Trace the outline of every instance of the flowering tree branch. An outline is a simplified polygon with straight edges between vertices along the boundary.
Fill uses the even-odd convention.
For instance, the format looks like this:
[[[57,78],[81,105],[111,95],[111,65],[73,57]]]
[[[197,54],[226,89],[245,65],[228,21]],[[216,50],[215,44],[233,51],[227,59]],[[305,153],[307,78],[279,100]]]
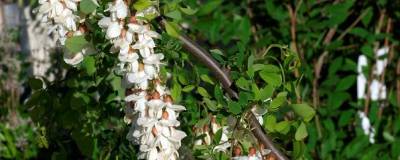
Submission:
[[[225,72],[221,69],[219,64],[211,57],[209,53],[195,42],[185,35],[181,34],[179,37],[180,41],[183,43],[183,47],[192,55],[198,59],[202,63],[208,67],[212,72],[216,78],[222,85],[225,90],[231,98],[237,99],[238,95],[237,91],[233,90],[232,81],[229,76],[229,74]],[[265,132],[252,112],[248,112],[245,117],[249,123],[251,127],[253,135],[265,146],[270,149],[277,159],[282,160],[286,160],[288,159],[285,154],[284,154],[278,149],[269,136]]]

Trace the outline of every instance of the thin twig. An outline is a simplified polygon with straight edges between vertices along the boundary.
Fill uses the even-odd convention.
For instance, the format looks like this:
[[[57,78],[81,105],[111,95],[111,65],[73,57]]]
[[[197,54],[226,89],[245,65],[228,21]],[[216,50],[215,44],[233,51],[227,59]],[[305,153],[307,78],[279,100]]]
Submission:
[[[389,47],[388,54],[387,52],[388,56],[387,61],[383,69],[382,73],[379,78],[380,84],[384,84],[385,79],[386,67],[387,66],[389,65],[392,60],[394,52],[393,50],[394,46],[393,45],[389,45],[389,41],[387,37],[386,37],[384,41],[384,47]],[[388,18],[386,29],[386,34],[389,34],[391,32],[392,28],[392,22],[391,18]],[[384,107],[385,109],[385,105],[383,102],[382,104],[379,108],[378,117],[380,119],[382,115],[383,111]],[[383,88],[382,85],[379,89],[379,94],[377,95],[381,95],[382,90],[383,92]],[[379,58],[378,56],[377,58]]]
[[[303,63],[304,59],[304,54],[300,53],[298,47],[296,37],[296,27],[297,13],[295,12],[290,4],[286,4],[286,7],[288,10],[290,18],[290,22],[291,26],[290,28],[292,43],[291,41],[291,46],[295,52],[299,54],[302,61]]]
[[[364,16],[366,16],[368,12],[368,10],[364,11],[361,15],[360,14],[354,22],[353,20],[353,22],[350,26],[346,28],[346,30],[339,35],[338,40],[342,40],[346,34],[360,22]]]

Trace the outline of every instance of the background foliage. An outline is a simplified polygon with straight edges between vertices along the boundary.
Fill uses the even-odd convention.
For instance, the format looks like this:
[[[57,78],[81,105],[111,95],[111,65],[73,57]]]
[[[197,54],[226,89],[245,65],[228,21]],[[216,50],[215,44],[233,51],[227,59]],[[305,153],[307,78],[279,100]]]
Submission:
[[[185,140],[180,152],[187,153],[186,157],[226,159],[230,154],[213,153],[211,148],[219,142],[218,136],[214,136],[214,144],[210,146],[191,146],[196,138],[192,126],[201,127],[210,123],[210,113],[217,115],[218,122],[227,125],[232,125],[232,119],[240,120],[240,115],[249,109],[249,104],[257,104],[268,109],[268,113],[264,117],[264,127],[282,149],[294,159],[391,159],[400,158],[400,124],[398,99],[396,69],[399,58],[397,54],[398,32],[395,28],[398,24],[400,4],[394,1],[358,1],[352,0],[338,1],[292,1],[264,0],[233,1],[213,0],[204,1],[190,0],[162,0],[160,3],[162,14],[167,20],[164,31],[158,27],[160,23],[154,20],[153,25],[163,37],[158,43],[158,50],[166,55],[169,65],[162,69],[164,76],[168,71],[173,76],[168,82],[174,99],[187,107],[187,111],[181,114],[182,129],[190,135]],[[28,101],[20,105],[22,115],[29,113],[32,120],[36,125],[36,129],[25,128],[29,139],[33,141],[28,148],[13,149],[19,131],[5,129],[0,132],[0,142],[12,155],[0,154],[2,158],[28,158],[33,156],[39,159],[49,158],[60,159],[86,158],[91,159],[130,159],[135,156],[137,148],[129,143],[125,138],[128,128],[122,121],[124,103],[120,100],[124,95],[119,74],[112,71],[117,60],[115,55],[109,53],[110,46],[94,19],[86,22],[91,34],[85,38],[86,43],[96,48],[97,54],[86,57],[83,63],[75,69],[63,63],[56,66],[68,70],[66,76],[51,83],[44,80],[33,79],[20,81],[30,84],[32,93]],[[376,144],[369,144],[368,137],[363,134],[357,112],[364,109],[365,102],[356,98],[356,75],[357,57],[361,54],[367,55],[369,62],[375,62],[373,51],[385,44],[393,47],[384,79],[388,92],[388,101],[370,102],[368,115],[376,131]],[[184,51],[178,41],[174,38],[179,32],[188,34],[204,47],[210,49],[213,57],[229,71],[240,93],[239,101],[233,101],[223,97],[223,90],[206,68]],[[248,136],[248,128],[244,127],[235,129],[234,136],[244,148],[250,146],[253,138]],[[102,14],[108,1],[101,1],[100,6],[94,9],[89,4],[80,6],[80,11],[93,19],[100,18],[89,14],[93,9]],[[137,9],[145,5],[146,0],[139,0],[133,7]],[[394,30],[385,31],[390,17]],[[42,89],[42,83],[46,85],[46,89]],[[7,128],[0,122],[0,127]]]

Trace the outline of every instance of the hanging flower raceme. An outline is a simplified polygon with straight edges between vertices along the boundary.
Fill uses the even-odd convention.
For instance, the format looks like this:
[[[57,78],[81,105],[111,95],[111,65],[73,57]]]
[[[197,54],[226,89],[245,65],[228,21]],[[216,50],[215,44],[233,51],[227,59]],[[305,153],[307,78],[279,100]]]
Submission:
[[[77,10],[77,6],[79,5],[80,0],[39,0],[38,16],[41,20],[42,23],[46,23],[50,27],[49,34],[53,33],[57,40],[64,46],[67,38],[84,34],[85,30],[83,25],[80,24],[85,21],[76,15]],[[84,56],[87,52],[86,47],[77,53],[68,53],[64,54],[64,61],[68,64],[72,65],[76,65],[83,61]],[[93,0],[95,4],[97,4],[97,0]]]
[[[164,85],[160,76],[160,66],[165,56],[161,53],[155,53],[154,49],[156,46],[154,39],[161,37],[158,33],[151,30],[150,26],[144,17],[148,14],[154,15],[156,11],[154,7],[150,7],[133,15],[129,15],[128,7],[125,1],[121,0],[117,0],[108,4],[108,8],[106,11],[110,12],[110,16],[102,18],[98,23],[106,34],[106,38],[110,40],[113,45],[112,50],[118,52],[119,63],[117,68],[118,72],[124,76],[124,86],[127,90],[125,100],[127,103],[124,120],[127,123],[132,125],[126,138],[133,143],[140,145],[140,150],[139,159],[148,159],[152,160],[165,159],[171,160],[178,159],[179,155],[177,151],[181,145],[181,140],[187,135],[176,128],[180,126],[180,122],[177,119],[180,112],[185,110],[184,106],[174,104],[171,96]]]
[[[374,77],[381,77],[386,67],[387,63],[387,58],[379,58],[387,55],[389,51],[389,47],[385,47],[378,49],[375,53],[376,62],[371,73],[375,76],[369,81],[371,81],[368,87],[367,84],[367,79],[363,72],[363,67],[368,67],[368,63],[366,55],[360,55],[358,58],[358,63],[357,70],[358,74],[357,79],[357,95],[358,99],[363,99],[370,98],[370,100],[375,101],[385,100],[387,97],[386,85],[380,80]],[[366,112],[359,111],[358,114],[361,120],[361,126],[364,132],[369,138],[370,143],[375,143],[374,135],[375,137],[375,130],[371,124]],[[369,90],[369,94],[366,94],[367,86]]]

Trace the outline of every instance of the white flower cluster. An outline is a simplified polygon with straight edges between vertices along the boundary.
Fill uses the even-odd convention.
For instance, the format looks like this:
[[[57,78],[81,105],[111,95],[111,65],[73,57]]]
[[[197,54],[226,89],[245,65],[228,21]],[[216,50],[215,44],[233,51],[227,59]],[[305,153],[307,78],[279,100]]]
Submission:
[[[70,37],[75,36],[83,35],[85,31],[85,27],[79,25],[85,21],[76,15],[77,9],[78,3],[79,5],[80,0],[39,0],[40,6],[38,12],[38,18],[40,18],[42,23],[46,23],[50,27],[49,34],[54,33],[54,35],[62,45],[66,45],[65,44],[66,39]],[[87,54],[87,48],[83,48],[81,52],[75,53],[64,53],[64,61],[68,64],[72,65],[76,65],[80,63],[84,59],[84,55]],[[97,0],[92,0],[96,6],[97,4]]]
[[[131,129],[126,138],[134,143],[140,145],[140,152],[139,159],[160,160],[173,160],[178,159],[179,155],[177,151],[181,145],[181,140],[187,135],[183,132],[175,128],[181,124],[177,119],[179,112],[186,110],[184,106],[173,104],[173,100],[166,88],[162,84],[159,73],[161,61],[164,57],[164,54],[154,52],[155,45],[154,38],[158,38],[161,36],[156,32],[151,30],[150,26],[143,17],[147,15],[156,13],[155,7],[151,7],[134,15],[129,15],[128,7],[125,1],[121,0],[116,0],[108,5],[108,9],[105,11],[110,11],[110,17],[103,17],[98,24],[106,33],[106,38],[110,40],[113,45],[113,49],[117,51],[119,60],[118,69],[124,76],[124,82],[127,89],[125,100],[127,103],[124,119],[126,123],[131,124]]]
[[[38,14],[41,18],[42,23],[46,23],[50,26],[52,26],[49,32],[53,32],[55,29],[57,32],[57,34],[61,43],[63,45],[68,35],[78,30],[77,21],[79,21],[79,17],[73,13],[77,11],[77,7],[80,0],[39,0],[40,5]]]

